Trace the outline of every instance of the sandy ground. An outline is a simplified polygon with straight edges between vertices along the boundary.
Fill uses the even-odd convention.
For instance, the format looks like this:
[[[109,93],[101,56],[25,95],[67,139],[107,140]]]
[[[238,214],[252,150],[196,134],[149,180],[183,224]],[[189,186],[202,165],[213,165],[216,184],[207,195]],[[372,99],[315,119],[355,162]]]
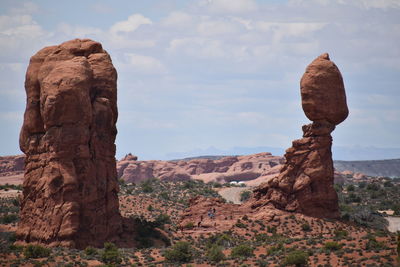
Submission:
[[[11,190],[0,190],[0,198],[11,198],[18,197],[22,192],[17,190],[13,190],[9,189]]]
[[[391,232],[395,232],[400,231],[400,217],[389,216],[384,218],[386,218],[386,219],[389,223],[388,230]]]
[[[24,174],[22,173],[17,175],[4,176],[0,176],[0,185],[4,185],[8,183],[9,184],[18,185],[23,183],[23,180]]]
[[[225,200],[233,202],[235,204],[239,204],[243,203],[240,201],[240,193],[243,191],[249,190],[250,192],[252,189],[252,187],[230,187],[226,188],[223,188],[217,192],[225,199]]]

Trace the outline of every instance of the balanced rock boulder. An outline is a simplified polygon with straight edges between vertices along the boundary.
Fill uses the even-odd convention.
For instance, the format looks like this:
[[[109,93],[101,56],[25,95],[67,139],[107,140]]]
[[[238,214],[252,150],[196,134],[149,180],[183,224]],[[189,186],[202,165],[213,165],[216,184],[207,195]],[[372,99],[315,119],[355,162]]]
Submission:
[[[23,193],[17,236],[22,242],[38,242],[53,246],[59,245],[80,248],[88,246],[102,246],[105,241],[113,241],[121,231],[122,227],[117,193],[119,189],[117,179],[115,156],[115,147],[117,112],[117,73],[108,54],[97,41],[76,39],[58,45],[44,48],[31,57],[27,71],[25,85],[27,101],[23,124],[20,135],[20,148],[26,154]]]
[[[293,146],[285,151],[286,162],[277,177],[272,177],[255,189],[251,204],[254,209],[261,206],[270,205],[283,210],[302,213],[310,216],[328,218],[339,218],[338,198],[333,186],[334,172],[331,149],[332,143],[331,133],[339,123],[345,120],[348,115],[348,111],[342,75],[336,66],[329,58],[328,54],[323,54],[313,61],[307,68],[301,80],[302,105],[306,115],[313,123],[303,126],[303,138],[293,141]]]

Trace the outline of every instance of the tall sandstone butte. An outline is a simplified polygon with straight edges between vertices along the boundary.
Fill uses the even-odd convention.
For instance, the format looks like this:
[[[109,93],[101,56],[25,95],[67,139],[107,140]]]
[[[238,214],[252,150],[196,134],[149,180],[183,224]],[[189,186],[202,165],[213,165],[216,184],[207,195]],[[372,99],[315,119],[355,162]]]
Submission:
[[[331,149],[332,143],[331,133],[337,125],[346,119],[348,114],[345,91],[342,77],[338,68],[329,58],[329,54],[323,54],[314,60],[306,69],[300,83],[303,109],[306,115],[313,123],[302,126],[303,138],[293,141],[293,146],[285,151],[286,162],[278,177],[271,178],[255,189],[252,207],[256,208],[261,206],[270,205],[283,210],[297,212],[316,217],[339,218],[338,198],[333,186],[334,172]]]
[[[75,39],[56,46],[45,47],[31,57],[26,76],[25,86],[27,97],[27,104],[20,136],[20,148],[26,154],[25,169],[20,217],[17,233],[18,238],[24,242],[39,242],[53,246],[57,245],[80,248],[88,246],[102,246],[104,242],[115,239],[122,230],[121,218],[119,213],[118,190],[115,156],[115,146],[117,113],[117,73],[108,54],[97,41]]]

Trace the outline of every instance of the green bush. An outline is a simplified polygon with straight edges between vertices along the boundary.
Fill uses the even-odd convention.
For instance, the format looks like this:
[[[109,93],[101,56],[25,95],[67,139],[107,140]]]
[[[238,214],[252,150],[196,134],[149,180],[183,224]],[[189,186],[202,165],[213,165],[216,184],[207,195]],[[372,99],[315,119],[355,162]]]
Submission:
[[[380,250],[386,248],[386,246],[383,242],[379,242],[374,238],[376,237],[370,237],[367,243],[366,244],[366,250]]]
[[[17,221],[18,219],[18,215],[16,214],[7,214],[1,217],[0,218],[0,224],[9,224]]]
[[[348,192],[353,191],[355,190],[355,189],[354,185],[351,184],[347,186],[347,191],[350,191]]]
[[[276,245],[271,247],[267,250],[267,255],[273,255],[278,254],[284,250],[284,247],[282,243],[280,243]]]
[[[166,224],[170,224],[171,222],[170,216],[166,214],[162,213],[160,214],[159,214],[156,218],[154,222],[154,226],[156,227],[160,227],[161,228]]]
[[[215,244],[210,248],[208,249],[207,253],[207,257],[210,261],[215,262],[219,262],[225,259],[225,256],[223,252],[222,251],[222,247],[219,246]]]
[[[170,249],[166,251],[165,252],[164,256],[167,261],[173,262],[186,263],[191,261],[193,256],[192,251],[191,245],[187,242],[183,241],[179,241]]]
[[[240,244],[232,249],[231,253],[231,257],[236,258],[246,258],[251,257],[254,255],[253,252],[253,248],[250,246],[246,244]]]
[[[246,200],[250,199],[251,195],[251,191],[245,190],[247,191],[242,191],[240,194],[240,201],[243,202],[248,201]]]
[[[348,232],[345,230],[341,229],[337,229],[334,231],[335,237],[339,238],[346,237],[348,236]]]
[[[301,224],[303,225],[301,226],[303,231],[311,231],[311,225],[310,227],[309,223],[303,223],[305,224]]]
[[[24,248],[23,253],[25,257],[25,258],[29,259],[30,258],[40,258],[47,257],[50,255],[51,251],[51,249],[38,245],[29,245]]]
[[[104,246],[104,250],[101,255],[101,261],[107,264],[118,264],[122,262],[121,256],[119,251],[115,244],[111,243],[105,243]]]
[[[154,190],[152,186],[152,181],[150,178],[149,180],[145,180],[145,181],[141,183],[141,186],[140,184],[143,193],[150,193],[154,191]]]
[[[330,241],[326,242],[324,246],[325,248],[326,249],[331,251],[336,250],[340,250],[342,248],[342,244],[339,243],[334,241]]]
[[[306,252],[302,251],[291,251],[285,258],[283,264],[285,266],[290,265],[294,265],[297,267],[304,266],[307,264],[308,260],[308,255]]]
[[[87,247],[86,247],[84,251],[86,255],[90,256],[95,255],[97,254],[97,250],[93,247],[89,246]]]
[[[187,222],[184,226],[185,229],[193,229],[195,225],[194,226],[194,222]]]

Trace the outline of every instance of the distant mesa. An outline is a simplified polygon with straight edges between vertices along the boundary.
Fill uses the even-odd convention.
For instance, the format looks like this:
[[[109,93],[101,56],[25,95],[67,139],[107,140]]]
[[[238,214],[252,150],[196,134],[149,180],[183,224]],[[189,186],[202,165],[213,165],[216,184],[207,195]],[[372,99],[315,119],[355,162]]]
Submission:
[[[121,217],[119,213],[118,190],[115,156],[116,123],[118,114],[117,107],[117,73],[108,54],[100,43],[87,39],[76,39],[57,45],[44,48],[31,57],[26,76],[25,86],[27,98],[24,120],[20,135],[20,147],[26,156],[20,219],[17,232],[18,239],[24,242],[39,242],[54,246],[60,245],[69,247],[84,248],[88,246],[102,246],[104,242],[114,240],[122,230]]]
[[[328,218],[339,218],[338,198],[333,186],[334,178],[334,172],[331,149],[332,143],[331,133],[336,125],[347,119],[348,111],[343,81],[340,71],[330,59],[328,54],[323,54],[314,60],[306,69],[300,83],[303,109],[306,115],[313,123],[303,126],[303,138],[293,141],[293,146],[287,150],[285,155],[286,161],[278,177],[271,177],[264,183],[254,190],[254,197],[252,201],[252,208],[256,209],[262,206],[269,205],[283,210],[302,213],[310,216]]]

